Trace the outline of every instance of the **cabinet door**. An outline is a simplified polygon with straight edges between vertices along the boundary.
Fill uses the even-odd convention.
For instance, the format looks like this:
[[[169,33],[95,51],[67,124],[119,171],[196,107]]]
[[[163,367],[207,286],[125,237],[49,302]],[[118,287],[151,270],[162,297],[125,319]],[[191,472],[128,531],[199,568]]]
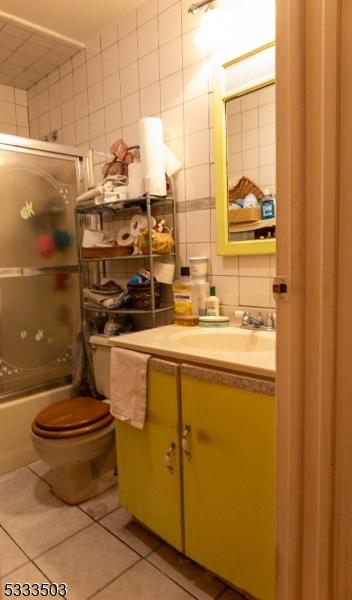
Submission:
[[[173,363],[151,359],[148,371],[148,390],[146,423],[143,430],[139,430],[122,421],[117,421],[116,432],[119,489],[120,503],[135,517],[153,531],[179,550],[182,550],[180,458],[180,412],[179,389],[179,367]]]
[[[182,405],[183,427],[187,433],[183,444],[185,543],[185,554],[215,573],[261,600],[273,600],[275,581],[275,400],[272,396],[233,387],[236,376],[230,384],[214,383],[229,376],[223,373],[182,366]],[[198,375],[186,375],[187,371]]]

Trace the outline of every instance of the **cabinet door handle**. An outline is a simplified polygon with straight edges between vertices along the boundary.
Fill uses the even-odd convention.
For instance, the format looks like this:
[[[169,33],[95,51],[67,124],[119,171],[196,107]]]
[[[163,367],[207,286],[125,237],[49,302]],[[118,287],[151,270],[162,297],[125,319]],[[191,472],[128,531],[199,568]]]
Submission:
[[[182,449],[187,460],[191,460],[192,455],[191,454],[188,447],[188,436],[192,427],[188,424],[186,424],[185,427],[184,431],[182,435]]]
[[[174,442],[172,442],[169,448],[165,454],[164,457],[164,464],[165,466],[168,470],[170,474],[174,474],[174,468],[172,462],[172,458],[175,454],[176,448],[176,446]]]

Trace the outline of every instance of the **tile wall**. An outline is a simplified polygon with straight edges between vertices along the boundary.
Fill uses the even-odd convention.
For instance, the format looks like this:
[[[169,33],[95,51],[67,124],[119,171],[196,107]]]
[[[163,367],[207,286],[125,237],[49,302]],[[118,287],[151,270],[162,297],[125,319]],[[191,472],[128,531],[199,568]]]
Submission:
[[[27,95],[26,91],[6,85],[0,84],[0,133],[23,136],[21,137],[28,137],[29,135],[28,112],[27,107]]]
[[[163,119],[165,139],[183,162],[184,168],[176,177],[179,229],[179,252],[182,263],[186,263],[188,256],[207,255],[210,259],[209,273],[223,305],[223,312],[231,314],[235,306],[271,307],[271,282],[275,269],[275,259],[269,256],[253,257],[219,257],[216,252],[214,196],[214,174],[211,63],[205,51],[195,45],[194,36],[200,16],[188,15],[189,0],[149,0],[136,11],[130,13],[118,23],[113,23],[87,44],[87,48],[28,90],[30,134],[34,138],[42,138],[54,130],[58,130],[58,141],[84,149],[91,147],[95,150],[96,176],[100,178],[101,165],[112,142],[121,135],[128,144],[138,144],[138,122],[141,117],[157,115]]]

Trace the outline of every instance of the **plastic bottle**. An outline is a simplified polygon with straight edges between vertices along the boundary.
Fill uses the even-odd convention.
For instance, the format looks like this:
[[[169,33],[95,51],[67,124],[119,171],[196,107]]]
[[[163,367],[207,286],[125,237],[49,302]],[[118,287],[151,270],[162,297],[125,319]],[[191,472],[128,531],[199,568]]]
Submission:
[[[216,291],[215,286],[211,286],[210,289],[210,295],[207,299],[206,302],[207,312],[207,316],[219,316],[220,312],[220,301],[218,297],[216,295]]]
[[[174,281],[173,286],[174,305],[174,309],[175,321],[178,317],[194,315],[193,308],[194,299],[193,294],[193,288],[192,283],[190,277],[190,271],[189,267],[181,267],[180,272],[181,276],[179,280]]]
[[[264,192],[264,196],[261,201],[262,217],[263,220],[268,219],[274,218],[275,216],[275,201],[272,195],[271,194],[269,189],[265,189]]]

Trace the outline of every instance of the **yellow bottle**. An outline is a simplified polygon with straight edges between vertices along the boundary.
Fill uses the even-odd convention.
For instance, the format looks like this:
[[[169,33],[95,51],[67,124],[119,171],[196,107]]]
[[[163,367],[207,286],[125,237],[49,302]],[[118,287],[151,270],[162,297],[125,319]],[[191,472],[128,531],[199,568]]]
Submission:
[[[190,276],[190,271],[189,267],[181,267],[180,272],[181,278],[173,283],[174,311],[175,321],[177,324],[188,325],[198,325],[198,318],[193,313],[193,306],[192,302],[194,290]]]

